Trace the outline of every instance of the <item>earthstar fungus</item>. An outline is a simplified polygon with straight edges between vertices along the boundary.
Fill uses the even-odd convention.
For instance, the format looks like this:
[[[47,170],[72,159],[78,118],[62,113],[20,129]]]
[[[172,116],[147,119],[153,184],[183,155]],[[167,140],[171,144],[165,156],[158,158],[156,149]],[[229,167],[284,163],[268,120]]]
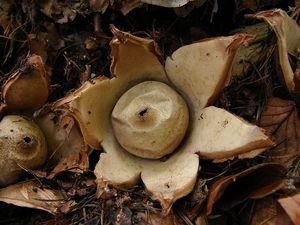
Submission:
[[[25,169],[35,169],[40,166],[47,160],[48,154],[45,137],[37,125],[33,122],[21,116],[8,115],[3,117],[0,123],[0,169],[1,173],[0,180],[0,186],[10,184],[14,182],[21,176]]]
[[[130,188],[142,180],[147,190],[161,203],[164,213],[168,213],[174,201],[190,193],[194,187],[199,167],[199,155],[209,159],[214,159],[230,157],[260,148],[273,146],[273,142],[265,135],[263,130],[222,109],[210,106],[222,90],[230,82],[232,61],[239,46],[251,38],[247,35],[239,34],[233,36],[212,38],[179,48],[172,56],[167,59],[165,68],[160,62],[160,53],[157,45],[153,40],[137,37],[112,27],[114,37],[111,42],[111,55],[112,59],[111,70],[113,78],[99,77],[85,83],[77,90],[54,104],[54,109],[71,114],[79,124],[85,140],[91,147],[104,150],[94,171],[99,183],[106,182],[120,188]],[[147,146],[147,152],[140,146]],[[169,132],[174,136],[170,137]],[[158,159],[166,155],[163,159]]]

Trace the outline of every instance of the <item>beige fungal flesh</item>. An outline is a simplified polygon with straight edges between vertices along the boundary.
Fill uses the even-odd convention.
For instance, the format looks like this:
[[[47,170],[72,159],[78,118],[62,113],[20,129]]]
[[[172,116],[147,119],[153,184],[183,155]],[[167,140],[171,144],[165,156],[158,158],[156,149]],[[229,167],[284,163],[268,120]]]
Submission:
[[[3,118],[0,123],[0,169],[1,173],[0,180],[0,186],[9,184],[15,182],[23,173],[25,169],[35,169],[40,166],[44,163],[48,156],[46,142],[45,138],[43,134],[36,124],[31,121],[20,116],[16,116],[8,115]]]
[[[183,138],[188,127],[189,115],[187,106],[182,97],[166,84],[154,81],[146,81],[135,86],[122,95],[115,106],[112,113],[112,124],[116,138],[124,149],[137,156],[144,158],[160,158],[174,151]]]

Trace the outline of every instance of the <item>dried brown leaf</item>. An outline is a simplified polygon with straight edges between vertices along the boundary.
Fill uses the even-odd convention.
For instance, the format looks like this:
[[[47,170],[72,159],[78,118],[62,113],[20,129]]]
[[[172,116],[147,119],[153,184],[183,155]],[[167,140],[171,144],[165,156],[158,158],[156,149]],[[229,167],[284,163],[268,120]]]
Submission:
[[[278,201],[282,207],[288,215],[290,218],[294,223],[296,225],[300,224],[300,193],[297,194],[289,197],[279,199]]]
[[[44,210],[52,214],[55,214],[59,212],[61,207],[66,203],[64,196],[62,192],[57,190],[52,190],[41,186],[38,182],[34,181],[29,181],[20,183],[6,187],[7,188],[0,189],[0,201],[16,205],[22,207],[26,207]]]
[[[255,208],[250,225],[293,225],[292,221],[289,218],[282,208],[277,202],[276,200],[271,197],[267,197],[269,198],[265,198],[256,201]]]
[[[54,169],[52,171],[47,177],[47,179],[52,179],[58,175],[66,171],[77,172],[81,173],[85,171],[89,168],[89,162],[88,155],[86,150],[83,150],[79,152],[74,152],[74,153],[67,156],[61,159]]]
[[[244,201],[248,199],[255,199],[264,197],[276,191],[282,186],[285,172],[286,172],[285,168],[279,164],[271,163],[266,163],[254,166],[235,175],[225,176],[218,179],[214,182],[210,188],[210,192],[208,197],[207,206],[207,214],[210,214],[215,203],[218,201],[218,207],[225,209],[229,209]]]
[[[275,147],[266,152],[269,161],[276,162],[287,167],[291,166],[295,159],[300,156],[300,122],[297,110],[294,102],[272,97],[268,99],[264,110],[261,115],[261,119],[259,125],[266,130],[269,135],[273,135],[276,145]]]

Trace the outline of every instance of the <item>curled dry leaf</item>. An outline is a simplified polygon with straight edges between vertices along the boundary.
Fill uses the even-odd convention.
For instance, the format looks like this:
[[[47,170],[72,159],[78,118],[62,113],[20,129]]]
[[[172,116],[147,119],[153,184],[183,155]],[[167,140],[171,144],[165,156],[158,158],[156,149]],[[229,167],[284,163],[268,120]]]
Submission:
[[[259,125],[265,129],[269,135],[273,136],[276,143],[275,147],[266,152],[266,156],[268,157],[268,161],[276,162],[287,167],[291,166],[293,162],[296,158],[300,156],[300,122],[295,104],[293,101],[289,101],[278,98],[269,98],[263,111],[261,117]]]
[[[298,65],[299,58],[300,28],[295,20],[289,17],[287,13],[280,9],[274,9],[276,10],[264,11],[260,12],[253,16],[255,18],[264,20],[268,23],[275,33],[277,38],[278,51],[279,71],[280,69],[282,74],[286,85],[288,89],[291,93],[299,98],[300,90],[299,63]],[[290,61],[290,56],[294,57],[297,61],[296,66]]]
[[[284,198],[279,199],[278,201],[279,203],[288,215],[295,225],[296,225],[300,224],[300,193],[299,193],[292,196]]]
[[[102,147],[106,153],[101,154],[100,159],[94,171],[97,177],[98,182],[107,182],[117,187],[128,188],[133,186],[142,180],[146,188],[161,204],[165,214],[168,213],[174,201],[190,193],[194,186],[198,171],[199,162],[197,153],[212,159],[220,157],[232,156],[259,148],[271,146],[273,144],[260,128],[254,126],[222,109],[214,107],[206,107],[214,102],[220,92],[230,81],[232,62],[235,54],[240,45],[248,41],[250,37],[242,34],[226,37],[214,38],[179,48],[167,61],[164,69],[160,61],[160,54],[157,44],[152,40],[137,37],[112,27],[114,37],[111,42],[111,54],[112,58],[111,71],[113,78],[99,77],[85,83],[77,90],[54,104],[54,109],[70,114],[76,119],[81,129],[85,141],[92,147],[98,149]],[[125,139],[125,143],[120,143],[118,135],[122,135],[118,127],[112,125],[112,120],[121,124],[133,133],[149,133],[151,142],[141,145],[147,147],[146,151],[152,151],[156,149],[156,143],[166,140],[166,136],[163,132],[169,128],[171,122],[163,123],[172,119],[178,109],[174,105],[174,99],[169,97],[170,93],[150,88],[147,93],[139,92],[125,104],[121,104],[118,115],[110,116],[126,93],[134,90],[138,86],[147,83],[158,84],[173,89],[177,94],[175,99],[182,98],[189,110],[190,123],[182,141],[176,149],[177,143],[167,152],[171,154],[164,159],[149,160],[144,157],[144,151],[139,147],[144,139],[136,138],[136,140]],[[122,145],[133,146],[135,152],[140,151],[139,157],[130,154]],[[186,117],[183,109],[177,120]],[[175,135],[170,143],[176,142],[178,136]],[[179,109],[185,104],[179,104]],[[166,152],[159,156],[165,156]],[[157,132],[156,136],[151,136]]]
[[[293,225],[293,223],[280,205],[274,198],[270,197],[265,197],[267,198],[260,199],[256,201],[255,202],[255,207],[253,215],[251,221],[250,225]]]
[[[43,132],[46,138],[49,152],[49,156],[50,161],[54,162],[54,163],[66,157],[79,157],[81,150],[85,148],[85,144],[81,133],[73,118],[69,116],[60,116],[54,113],[55,112],[41,110],[36,116],[35,120],[38,125]]]
[[[22,207],[26,207],[43,210],[53,214],[60,212],[60,208],[66,203],[63,193],[61,191],[53,190],[47,188],[42,186],[38,182],[34,181],[28,181],[8,186],[8,187],[0,189],[0,201]]]
[[[286,172],[285,168],[279,164],[269,163],[254,166],[235,175],[225,176],[218,179],[211,185],[209,194],[207,202],[207,214],[210,214],[214,205],[217,201],[218,206],[222,208],[227,210],[248,199],[253,199],[262,198],[274,192],[280,188],[283,184],[284,176]]]
[[[20,116],[6,115],[8,116],[3,117],[0,123],[0,186],[9,184],[14,182],[22,175],[24,171],[23,169],[35,169],[40,166],[47,160],[48,154],[45,137],[42,132],[37,125],[33,122]]]
[[[50,81],[49,74],[46,70],[42,59],[40,56],[33,54],[27,58],[25,64],[11,75],[7,81],[4,84],[2,88],[2,98],[3,102],[9,110],[26,110],[31,111],[35,110],[39,108],[45,103],[48,98],[50,90],[49,88]]]

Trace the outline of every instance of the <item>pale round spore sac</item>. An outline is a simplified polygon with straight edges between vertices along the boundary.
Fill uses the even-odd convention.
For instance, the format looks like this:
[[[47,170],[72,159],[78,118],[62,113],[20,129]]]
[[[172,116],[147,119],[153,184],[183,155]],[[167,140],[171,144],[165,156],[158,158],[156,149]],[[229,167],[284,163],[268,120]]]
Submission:
[[[19,116],[11,115],[7,115],[1,120],[0,125],[0,186],[8,185],[18,180],[23,173],[24,173],[26,169],[36,169],[43,164],[46,160],[48,156],[46,141],[44,135],[37,125],[33,122],[23,117]]]
[[[187,105],[182,97],[177,92],[167,85],[161,82],[153,81],[146,81],[133,87],[123,94],[114,107],[112,114],[112,124],[115,136],[121,146],[126,150],[132,154],[144,158],[153,159],[157,159],[173,152],[181,142],[185,135],[189,121],[189,113]]]

